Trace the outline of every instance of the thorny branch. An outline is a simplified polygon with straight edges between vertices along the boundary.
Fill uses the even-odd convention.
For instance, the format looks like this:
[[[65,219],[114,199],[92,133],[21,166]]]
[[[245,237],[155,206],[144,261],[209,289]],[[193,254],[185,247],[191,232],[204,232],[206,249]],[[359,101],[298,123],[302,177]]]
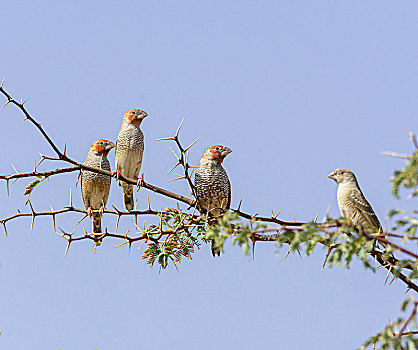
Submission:
[[[39,172],[35,170],[33,172],[25,173],[18,173],[10,175],[0,175],[0,179],[8,180],[24,178],[33,177],[48,177],[53,175],[65,173],[72,172],[80,170],[80,168],[76,166],[72,167],[70,167],[41,172]]]
[[[251,232],[253,235],[255,241],[275,241],[281,234],[282,230],[289,230],[289,227],[268,227],[263,229],[253,230]],[[374,235],[363,233],[364,236],[369,240],[377,240],[383,243],[390,245],[395,248],[412,257],[418,259],[418,255],[386,239],[385,237],[389,233],[382,233],[378,235]],[[335,220],[334,222],[322,223],[317,224],[320,228],[324,230],[328,228],[338,227],[343,225],[343,221]],[[268,232],[274,232],[274,231],[278,232],[275,234],[267,235],[261,234]],[[400,235],[395,235],[400,238],[405,238]],[[292,230],[296,230],[293,227]]]
[[[57,155],[61,158],[65,155],[61,153],[58,148],[51,139],[46,132],[45,132],[40,123],[36,122],[27,111],[24,105],[28,99],[27,97],[24,101],[19,102],[15,100],[4,90],[3,86],[5,78],[4,77],[0,85],[0,92],[7,98],[7,102],[0,108],[0,110],[2,109],[10,103],[14,104],[15,105],[23,112],[25,116],[24,120],[30,120],[38,129],[53,149]]]
[[[406,159],[410,159],[412,158],[411,155],[408,155],[400,153],[388,151],[382,151],[381,153],[385,155],[397,158]]]
[[[183,118],[174,136],[172,137],[160,138],[155,141],[174,140],[180,152],[180,157],[170,148],[177,160],[176,164],[173,166],[165,176],[171,173],[177,166],[181,165],[184,170],[184,174],[170,181],[180,180],[181,179],[185,179],[189,186],[192,195],[196,198],[195,187],[191,179],[192,174],[193,170],[196,166],[190,166],[188,162],[189,153],[188,152],[191,147],[200,139],[200,137],[193,142],[187,147],[183,148],[179,140],[179,133],[183,123],[184,119]],[[192,171],[189,175],[189,169],[192,169]]]
[[[74,238],[73,233],[67,233],[62,230],[60,235],[68,241],[66,252],[68,251],[70,244],[74,241],[89,239],[97,242],[97,241],[106,237],[111,237],[125,240],[130,246],[134,242],[148,239],[158,241],[161,237],[170,234],[176,234],[175,230],[162,230],[158,231],[159,236],[155,239],[144,233],[136,237],[131,237],[114,233],[110,233],[106,231],[101,235],[94,235],[87,233],[83,226],[84,236]],[[76,208],[72,206],[72,201],[70,195],[70,204],[63,209],[46,212],[36,212],[33,208],[31,203],[29,202],[31,209],[31,213],[23,213],[19,211],[13,215],[1,220],[0,221],[7,235],[6,223],[11,220],[21,217],[31,217],[31,234],[33,229],[35,218],[39,216],[51,216],[53,221],[54,231],[57,232],[56,227],[56,215],[71,212],[75,212],[84,214],[83,218],[77,222],[76,227],[87,217],[87,210]],[[252,230],[250,232],[253,237],[253,244],[258,241],[276,241],[279,236],[286,230],[294,230],[296,228],[281,227],[279,228],[269,227],[264,229]],[[139,211],[123,211],[119,210],[114,207],[114,210],[105,209],[103,213],[106,214],[117,215],[117,219],[115,232],[117,231],[119,222],[121,216],[127,216],[134,215],[135,217],[143,215],[160,215],[160,212],[153,210],[149,207],[147,210]],[[390,264],[382,258],[383,253],[375,250],[370,254],[376,258],[381,265],[389,270],[391,266],[397,264],[397,261],[391,261],[392,265]],[[412,289],[418,292],[418,287],[407,279],[408,278],[401,274],[398,277]],[[193,214],[187,225],[191,227],[195,226],[201,217]],[[334,227],[333,223],[324,223],[323,227]],[[270,231],[276,231],[277,233],[268,235],[262,234]],[[328,247],[324,240],[318,242]],[[376,236],[369,236],[368,239],[376,239]],[[333,248],[338,243],[334,242]],[[99,212],[99,210],[95,210],[92,212]],[[295,230],[302,230],[301,227]],[[337,224],[341,224],[339,221]]]
[[[25,120],[31,121],[38,129],[50,145],[59,158],[53,158],[42,156],[41,163],[44,159],[64,161],[74,165],[77,167],[67,168],[67,172],[80,170],[82,169],[114,177],[116,177],[116,173],[97,168],[91,167],[78,162],[70,158],[66,154],[66,145],[62,153],[51,139],[40,124],[29,114],[24,105],[27,99],[20,103],[12,98],[3,88],[4,78],[0,86],[0,92],[7,97],[7,101],[0,110],[2,109],[10,103],[15,105],[25,114]],[[192,206],[194,205],[194,201],[181,195],[172,192],[147,183],[143,181],[141,186],[152,191],[177,200]],[[119,174],[119,179],[133,185],[137,185],[137,180],[127,178]],[[4,176],[0,178],[7,181],[11,180]],[[34,175],[19,176],[22,177],[38,176],[36,174]],[[35,168],[34,173],[37,172]]]
[[[0,180],[6,180],[7,184],[12,179],[43,176],[47,177],[57,174],[82,170],[86,170],[110,176],[115,178],[117,173],[85,165],[70,158],[66,155],[66,145],[62,153],[44,130],[42,126],[29,114],[24,105],[27,99],[20,103],[12,98],[3,88],[4,78],[0,87],[0,92],[4,94],[8,100],[0,110],[11,103],[17,106],[25,115],[25,119],[29,120],[37,127],[58,156],[57,158],[47,157],[43,155],[41,160],[35,167],[34,171],[22,174],[18,173],[11,175],[1,175]],[[183,121],[182,120],[174,136],[160,139],[158,140],[174,140],[180,151],[180,158],[176,155],[178,162],[167,174],[167,175],[179,165],[182,165],[184,169],[184,174],[181,178],[186,179],[194,196],[194,187],[189,170],[193,168],[188,162],[188,151],[199,139],[196,140],[186,148],[182,146],[179,140],[179,134]],[[165,196],[187,204],[192,208],[196,205],[196,201],[186,197],[142,181],[142,187]],[[306,223],[301,222],[288,222],[280,220],[272,214],[272,218],[248,214],[240,211],[240,207],[236,210],[232,210],[240,216],[247,219],[253,219],[257,221],[273,222],[288,227],[300,226]],[[74,167],[59,169],[48,172],[37,172],[37,167],[43,160],[57,160],[66,162],[74,165]],[[119,179],[133,185],[137,185],[137,180],[127,178],[119,174]]]
[[[76,226],[88,216],[88,211],[84,209],[78,208],[73,207],[71,203],[67,206],[62,209],[43,212],[36,212],[33,207],[30,201],[29,202],[32,212],[20,212],[18,209],[18,212],[6,218],[0,220],[0,222],[3,226],[7,235],[7,230],[6,226],[7,222],[17,218],[26,217],[32,217],[31,232],[32,233],[34,222],[36,217],[41,216],[51,216],[53,224],[54,230],[56,232],[56,216],[60,214],[71,212],[80,213],[84,214],[83,218],[76,224]],[[135,216],[135,217],[143,215],[158,215],[159,212],[150,209],[146,210],[120,211],[114,207],[114,210],[103,209],[103,214],[110,214],[117,215],[116,232],[119,224],[120,217],[125,216]],[[99,210],[92,210],[92,213],[99,213]]]
[[[41,159],[35,166],[34,171],[25,173],[17,173],[10,175],[0,175],[0,180],[5,180],[9,192],[9,181],[33,177],[47,178],[54,175],[84,170],[100,173],[115,178],[117,173],[84,165],[67,156],[65,146],[62,152],[48,135],[43,128],[29,113],[24,106],[27,100],[19,102],[14,99],[3,89],[4,78],[0,86],[0,92],[6,97],[7,101],[0,110],[10,103],[18,107],[29,121],[35,125],[57,155],[57,159],[41,155]],[[117,215],[117,219],[115,233],[121,216],[135,216],[135,224],[140,234],[135,237],[128,236],[128,232],[124,235],[105,231],[102,235],[91,235],[83,228],[85,236],[73,237],[74,232],[68,233],[61,230],[59,234],[68,241],[66,254],[72,242],[87,239],[97,241],[106,237],[111,237],[124,240],[130,247],[133,242],[144,240],[158,242],[162,237],[176,233],[176,228],[163,229],[163,224],[168,225],[162,218],[162,213],[151,209],[148,200],[148,210],[121,211],[115,208],[111,210],[105,209],[103,214]],[[256,214],[252,215],[241,211],[241,201],[237,209],[231,209],[232,212],[247,220],[277,224],[279,227],[251,231],[253,244],[258,241],[276,241],[283,231],[301,231],[308,222],[287,222],[277,218],[281,211],[276,214],[271,209],[271,216],[260,216]],[[170,147],[177,160],[176,164],[172,167],[166,175],[170,173],[181,164],[184,174],[172,180],[186,179],[192,195],[195,199],[195,188],[191,177],[195,166],[191,166],[188,161],[190,148],[200,139],[198,138],[187,147],[183,147],[179,139],[179,133],[184,120],[182,120],[174,136],[158,139],[174,141],[180,153],[179,157]],[[51,216],[53,221],[55,233],[56,232],[55,217],[60,214],[71,212],[76,212],[84,214],[83,218],[77,223],[76,228],[87,216],[86,210],[73,207],[71,198],[70,205],[62,209],[48,212],[35,212],[30,201],[28,201],[32,212],[24,213],[19,211],[15,214],[0,220],[7,234],[6,222],[21,217],[31,217],[31,231],[32,233],[35,218],[39,216]],[[186,204],[191,208],[196,209],[196,201],[181,195],[142,181],[142,187],[165,196]],[[137,225],[137,219],[138,215],[149,215],[160,216],[160,224],[157,231],[153,232],[156,236],[150,236],[146,229],[141,230]],[[36,168],[45,160],[54,161],[62,161],[74,165],[71,167],[39,172]],[[415,254],[381,236],[374,237],[374,235],[366,238],[370,240],[378,240],[389,245],[398,250],[413,257],[418,258]],[[374,250],[370,253],[381,265],[393,273],[392,266],[398,264],[396,260],[389,263],[383,259],[382,252]],[[340,227],[344,224],[338,220],[320,223],[316,223],[316,218],[314,221],[319,228],[323,230]],[[183,223],[183,218],[180,222],[183,228],[193,228],[202,217],[194,215],[195,209],[187,223]],[[398,277],[412,289],[418,292],[418,287],[402,274],[396,273]],[[133,185],[137,185],[137,180],[119,175],[119,179]],[[386,151],[385,154],[402,158],[409,158],[409,156]],[[411,140],[417,148],[416,136],[408,131]],[[331,251],[336,245],[328,246],[324,239],[321,244],[326,245]],[[270,231],[277,231],[273,234],[264,234]]]
[[[415,134],[411,131],[407,129],[406,130],[407,134],[408,133],[410,140],[413,144],[414,145],[416,150],[418,150],[418,142]]]
[[[404,335],[413,334],[418,334],[418,331],[411,331],[405,332],[405,328],[406,329],[408,325],[414,317],[416,315],[417,311],[418,304],[418,300],[415,300],[413,304],[414,305],[410,315],[409,316],[405,321],[403,325],[398,334],[396,334],[396,337],[399,337]]]
[[[403,274],[399,272],[395,273],[393,270],[393,266],[398,266],[399,262],[396,258],[392,257],[387,260],[383,258],[384,253],[380,251],[373,248],[373,249],[369,254],[378,261],[381,267],[383,267],[389,271],[392,274],[397,277],[401,280],[411,289],[418,293],[418,286],[412,282]],[[274,228],[270,227],[264,229],[251,231],[253,244],[258,241],[276,241],[282,235],[284,230],[285,231],[289,229],[285,228]],[[336,248],[340,243],[338,242],[326,243],[325,239],[317,241],[322,245],[323,245],[329,249],[327,255],[325,259],[324,266],[332,250]],[[378,239],[385,243],[397,246],[391,242],[385,239],[378,236],[370,235],[365,235],[368,240],[373,240]],[[414,253],[402,248],[403,252],[412,256],[417,257]],[[274,234],[263,234],[266,232],[271,232],[272,230],[277,232]],[[409,266],[404,266],[404,268],[413,269]],[[337,225],[338,224],[342,225],[342,222],[337,221]]]

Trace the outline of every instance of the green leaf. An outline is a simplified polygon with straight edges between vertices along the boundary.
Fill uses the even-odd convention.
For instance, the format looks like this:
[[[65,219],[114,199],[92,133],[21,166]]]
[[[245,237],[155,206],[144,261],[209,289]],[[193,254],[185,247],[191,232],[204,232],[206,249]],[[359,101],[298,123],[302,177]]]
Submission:
[[[30,195],[37,185],[41,183],[46,177],[38,177],[40,178],[33,181],[26,186],[26,191],[25,189],[24,195],[26,195],[30,196]]]

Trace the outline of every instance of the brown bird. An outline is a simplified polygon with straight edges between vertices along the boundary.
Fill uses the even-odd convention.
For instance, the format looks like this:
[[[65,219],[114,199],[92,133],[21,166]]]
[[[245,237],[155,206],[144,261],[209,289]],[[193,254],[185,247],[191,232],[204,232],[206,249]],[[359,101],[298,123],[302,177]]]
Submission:
[[[141,180],[138,176],[141,168],[144,149],[144,136],[140,128],[140,126],[143,120],[149,114],[139,109],[132,109],[124,114],[121,128],[117,138],[115,153],[115,165],[117,173],[117,177],[120,174],[125,177],[132,179],[136,179],[139,188],[141,185]],[[127,210],[133,210],[134,206],[133,189],[133,185],[120,181],[124,194],[124,205]]]
[[[93,224],[93,233],[102,233],[101,222],[101,216],[107,202],[111,183],[111,177],[106,175],[85,170],[81,170],[81,190],[83,201],[88,213],[92,218]],[[109,171],[111,170],[107,156],[110,150],[116,146],[110,141],[102,139],[93,143],[90,148],[86,159],[83,164],[89,166]],[[93,213],[92,210],[100,210],[100,212]],[[101,242],[97,242],[96,245],[100,245]]]
[[[200,163],[195,175],[195,184],[199,212],[206,212],[214,216],[218,216],[230,208],[231,196],[231,188],[227,173],[222,166],[222,163],[226,156],[232,152],[229,148],[219,145],[218,145],[207,148],[200,161]],[[220,251],[215,248],[213,239],[211,242],[211,250],[213,256],[220,256]]]
[[[375,232],[381,232],[383,231],[380,223],[373,209],[363,194],[359,186],[356,178],[353,172],[347,169],[342,168],[338,168],[327,176],[333,180],[338,184],[337,197],[338,205],[342,216],[347,219],[360,233],[363,233],[372,230]]]

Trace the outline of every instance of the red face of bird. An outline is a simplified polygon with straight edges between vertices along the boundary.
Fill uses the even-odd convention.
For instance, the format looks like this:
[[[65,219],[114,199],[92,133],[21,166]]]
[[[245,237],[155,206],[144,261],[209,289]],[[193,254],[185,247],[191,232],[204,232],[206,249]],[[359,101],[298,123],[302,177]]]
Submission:
[[[135,125],[139,126],[145,117],[149,116],[148,115],[146,112],[139,109],[132,109],[127,112],[124,115],[123,119],[134,125]]]
[[[328,175],[328,178],[330,178],[334,180],[337,184],[343,184],[352,182],[357,183],[356,177],[355,177],[354,173],[347,169],[341,168],[339,168],[334,171]]]
[[[221,164],[226,156],[232,152],[232,150],[227,147],[219,145],[215,145],[208,148],[204,153],[202,158],[209,160],[214,160],[218,161],[219,164]]]
[[[101,139],[93,143],[90,148],[92,150],[100,155],[107,156],[110,150],[115,147],[115,144],[114,143],[110,141],[105,139]]]

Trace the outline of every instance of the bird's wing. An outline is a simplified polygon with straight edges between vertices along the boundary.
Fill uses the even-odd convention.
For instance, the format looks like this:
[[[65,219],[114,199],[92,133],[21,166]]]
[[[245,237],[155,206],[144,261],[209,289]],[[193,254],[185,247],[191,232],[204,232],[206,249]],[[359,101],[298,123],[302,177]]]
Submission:
[[[200,174],[198,169],[195,175],[194,183],[196,191],[196,199],[198,203],[198,207],[197,207],[200,213],[205,213],[206,211],[206,207],[205,209],[206,203],[206,197],[205,190],[206,186],[203,185],[204,180]]]
[[[373,209],[362,193],[359,189],[353,189],[350,193],[349,198],[352,203],[359,213],[364,219],[368,223],[373,227],[379,229],[382,227]]]
[[[80,185],[82,196],[83,202],[87,210],[90,206],[89,197],[90,187],[88,181],[83,181],[86,180],[83,175],[83,171],[81,172]]]
[[[115,145],[115,170],[118,171],[119,169],[119,160],[120,154],[118,153],[122,153],[120,151],[121,144],[120,146],[119,134]]]
[[[228,181],[228,200],[226,208],[226,210],[229,210],[230,209],[231,199],[231,186],[229,180]]]
[[[117,153],[118,149],[118,141],[117,139],[115,146],[115,171],[119,170],[118,169],[118,157]]]

